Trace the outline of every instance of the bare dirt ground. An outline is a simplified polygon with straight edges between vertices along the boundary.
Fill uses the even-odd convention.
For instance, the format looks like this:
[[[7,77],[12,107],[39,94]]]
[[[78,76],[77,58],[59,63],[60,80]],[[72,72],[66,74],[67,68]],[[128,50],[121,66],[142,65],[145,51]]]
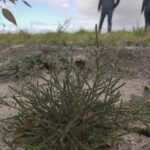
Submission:
[[[127,84],[120,90],[122,94],[122,99],[127,100],[129,100],[132,94],[137,95],[142,95],[143,90],[144,86],[149,86],[150,84],[150,48],[142,48],[128,47],[124,47],[126,48],[118,49],[106,49],[106,58],[108,57],[112,57],[114,54],[114,52],[117,52],[118,54],[120,71],[128,72],[128,75],[124,78],[123,78],[121,82],[125,82]],[[14,59],[21,58],[26,55],[30,53],[37,52],[43,53],[43,55],[46,55],[52,53],[56,51],[60,53],[68,53],[74,56],[80,56],[78,55],[85,57],[87,60],[88,65],[92,60],[91,52],[94,48],[91,47],[79,48],[75,46],[70,48],[61,47],[57,46],[44,45],[40,46],[28,46],[21,44],[22,45],[6,46],[0,46],[0,55],[5,58],[3,59],[5,60],[0,61],[0,69],[2,69],[4,65],[5,64],[9,63],[11,59]],[[150,138],[135,134],[129,134],[124,137],[125,140],[124,143],[119,146],[119,150],[150,150]],[[9,95],[11,92],[8,86],[18,86],[19,83],[20,82],[12,79],[6,80],[0,79],[0,96]],[[0,119],[10,115],[14,112],[13,111],[0,107]],[[0,150],[9,150],[2,141],[1,139],[0,142]],[[0,129],[2,125],[0,123]]]

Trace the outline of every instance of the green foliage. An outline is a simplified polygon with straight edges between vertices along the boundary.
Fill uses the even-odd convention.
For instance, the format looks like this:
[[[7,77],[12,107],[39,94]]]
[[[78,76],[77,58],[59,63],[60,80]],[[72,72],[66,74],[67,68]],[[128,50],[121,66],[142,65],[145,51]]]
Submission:
[[[0,34],[0,44],[19,44],[21,43],[34,45],[49,44],[64,46],[74,46],[72,45],[79,46],[95,46],[96,37],[95,36],[95,32],[83,30],[81,30],[79,31],[74,33],[62,32],[64,31],[53,33],[55,32],[41,33],[35,34],[31,34],[25,31],[21,31],[18,33],[17,33],[11,34],[13,33]],[[128,46],[145,47],[149,47],[150,45],[150,34],[148,31],[147,34],[144,30],[140,29],[142,30],[135,30],[130,32],[128,31],[122,31],[114,32],[107,34],[98,34],[99,43],[97,43],[101,46],[102,45],[105,47],[111,47],[109,48],[116,47],[118,48]]]
[[[79,71],[72,63],[69,63],[64,71],[61,75],[54,72],[50,75],[49,79],[43,78],[43,84],[34,84],[27,82],[20,90],[12,88],[16,94],[12,96],[11,102],[1,98],[0,105],[8,106],[18,111],[18,114],[13,116],[13,117],[5,120],[8,126],[5,131],[5,134],[15,132],[15,137],[12,141],[8,141],[5,139],[10,146],[19,146],[30,150],[43,150],[47,149],[56,150],[60,149],[63,150],[69,149],[76,150],[97,150],[108,147],[119,138],[117,131],[122,117],[125,117],[121,105],[120,94],[117,90],[123,85],[117,85],[121,77],[116,77],[112,74],[106,74],[103,64],[98,62],[98,59],[96,62],[97,67],[97,71],[92,83],[90,83],[88,79],[89,72],[87,69],[82,75]],[[117,102],[119,106],[115,106]]]
[[[29,55],[24,57],[24,58],[16,60],[12,60],[6,67],[2,68],[0,75],[2,77],[6,78],[10,78],[12,76],[19,78],[20,77],[24,77],[28,75],[33,76],[31,75],[36,75],[39,71],[40,66],[42,62],[41,57],[39,54],[33,54]]]
[[[143,91],[143,95],[142,96],[132,95],[131,101],[128,103],[128,107],[132,107],[132,109],[129,109],[128,115],[129,113],[130,115],[129,119],[134,123],[134,122],[138,122],[140,123],[142,122],[145,127],[144,128],[136,127],[135,127],[131,129],[137,133],[141,134],[145,136],[150,137],[150,88],[146,86],[145,86]]]
[[[68,28],[70,21],[70,19],[66,19],[63,24],[60,24],[59,22],[57,30],[58,33],[63,32]]]
[[[133,95],[131,101],[130,100],[130,104],[134,109],[128,114],[132,114],[131,116],[133,121],[137,121],[138,120],[142,122],[145,122],[145,125],[148,125],[150,122],[150,91],[149,87],[145,86],[143,93],[143,96],[139,96]],[[144,116],[145,114],[145,118]]]
[[[43,78],[43,83],[39,85],[39,81],[35,84],[27,81],[21,89],[11,88],[15,93],[9,101],[5,98],[0,98],[0,104],[17,110],[19,112],[12,117],[1,120],[6,123],[4,134],[4,139],[10,147],[21,147],[27,150],[47,150],[45,149],[54,150],[88,150],[110,149],[110,145],[116,142],[120,139],[120,134],[117,130],[124,129],[131,132],[135,130],[132,128],[138,121],[147,126],[150,122],[150,113],[148,101],[140,101],[140,107],[133,107],[134,105],[130,103],[126,103],[122,102],[118,89],[123,86],[119,84],[120,77],[116,76],[113,72],[109,74],[105,72],[105,65],[101,62],[99,62],[99,57],[96,61],[96,73],[91,81],[89,81],[89,69],[85,70],[82,74],[73,64],[70,60],[66,65],[65,70],[61,73],[54,72],[50,74],[49,78]],[[12,141],[7,141],[7,135],[10,133],[16,134],[15,135]]]
[[[28,76],[32,76],[39,75],[42,71],[42,70],[46,69],[48,71],[52,71],[58,69],[63,69],[63,67],[59,66],[62,64],[60,63],[65,63],[65,59],[67,59],[63,56],[61,56],[55,53],[50,56],[47,57],[42,55],[41,53],[32,53],[34,54],[27,55],[22,58],[21,58],[17,60],[13,60],[6,66],[0,71],[0,77],[9,78],[15,76],[13,77],[19,78]]]

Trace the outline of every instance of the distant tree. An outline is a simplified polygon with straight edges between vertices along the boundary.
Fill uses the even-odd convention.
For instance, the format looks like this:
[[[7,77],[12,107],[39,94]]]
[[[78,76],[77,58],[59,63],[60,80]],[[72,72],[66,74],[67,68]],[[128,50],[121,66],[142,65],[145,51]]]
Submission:
[[[17,23],[15,18],[12,12],[8,9],[2,6],[5,5],[6,5],[7,2],[13,3],[15,6],[16,4],[19,0],[5,0],[0,0],[0,5],[2,12],[2,14],[6,19],[12,23],[17,26]],[[21,1],[26,5],[26,6],[31,7],[31,6],[28,2],[24,0],[20,0]],[[3,25],[5,26],[4,22]]]

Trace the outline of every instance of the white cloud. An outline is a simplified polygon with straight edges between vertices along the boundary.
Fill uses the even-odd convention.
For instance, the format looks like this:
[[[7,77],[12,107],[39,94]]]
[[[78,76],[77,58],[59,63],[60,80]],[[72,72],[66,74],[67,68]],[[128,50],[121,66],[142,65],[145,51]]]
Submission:
[[[69,0],[33,0],[34,2],[48,5],[52,5],[56,7],[60,7],[66,9],[67,8],[68,9],[70,7]]]
[[[67,9],[69,9],[70,6],[69,3],[65,2],[67,3],[62,4],[62,8]]]

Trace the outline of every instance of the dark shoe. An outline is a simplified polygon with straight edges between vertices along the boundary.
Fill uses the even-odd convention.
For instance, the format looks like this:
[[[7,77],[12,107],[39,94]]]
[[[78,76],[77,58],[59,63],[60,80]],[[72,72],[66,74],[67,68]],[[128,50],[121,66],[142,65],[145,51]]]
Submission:
[[[108,27],[108,33],[112,32],[111,31],[111,27]]]
[[[150,25],[145,25],[145,32],[149,32],[150,30]]]

